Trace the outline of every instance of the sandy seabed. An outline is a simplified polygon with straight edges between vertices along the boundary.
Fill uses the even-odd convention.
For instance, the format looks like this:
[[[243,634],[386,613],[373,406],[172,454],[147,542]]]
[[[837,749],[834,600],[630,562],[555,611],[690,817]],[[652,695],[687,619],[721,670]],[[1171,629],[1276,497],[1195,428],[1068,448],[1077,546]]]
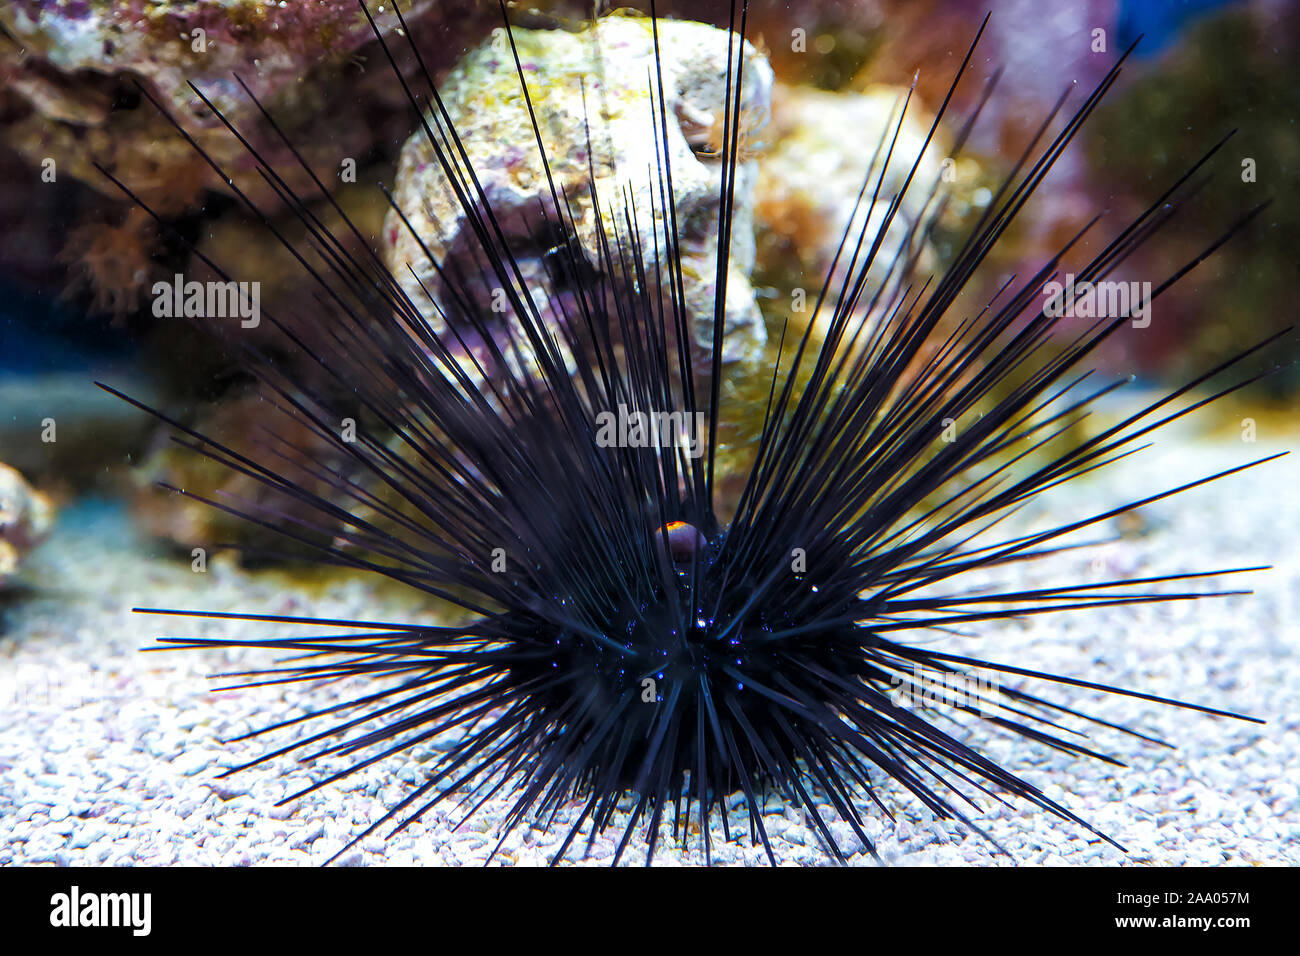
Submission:
[[[285,629],[234,621],[177,620],[131,613],[133,605],[388,620],[431,620],[415,599],[353,579],[304,590],[281,575],[245,572],[218,558],[203,575],[141,544],[117,506],[85,503],[65,511],[52,538],[33,555],[19,591],[0,604],[0,864],[322,864],[411,790],[439,743],[413,756],[391,758],[280,808],[274,804],[312,778],[289,756],[219,780],[221,770],[266,752],[261,741],[220,742],[365,688],[358,683],[216,692],[206,675],[272,663],[265,650],[139,653],[161,636],[286,635]],[[881,861],[890,865],[1099,864],[1300,864],[1300,455],[1293,455],[1143,509],[1149,534],[999,572],[1000,583],[1037,585],[1271,563],[1273,570],[1221,579],[1223,588],[1254,588],[1252,596],[1096,610],[975,626],[970,637],[928,637],[957,652],[1244,712],[1267,720],[1260,726],[1071,688],[1056,688],[1052,699],[1176,744],[1171,750],[1097,727],[1089,744],[1129,764],[1118,768],[975,727],[966,738],[1125,847],[1124,853],[1090,833],[1019,802],[1006,806],[984,797],[975,820],[1008,854],[956,822],[934,820],[887,779],[877,789],[898,822],[861,803]],[[1296,440],[1214,443],[1166,434],[1155,448],[1056,492],[1018,519],[1027,524],[1081,517],[1296,444]],[[368,836],[339,860],[355,864],[480,864],[498,845],[497,823],[511,806],[504,792],[464,824],[455,805],[441,806],[392,839]],[[807,819],[772,798],[766,823],[778,860],[796,864],[826,863],[827,857]],[[522,826],[508,835],[493,862],[541,865],[553,854],[577,808],[562,810],[549,832]],[[737,814],[731,844],[714,843],[714,863],[764,863]],[[577,863],[609,863],[621,831],[617,819],[610,829],[570,850]],[[698,834],[679,847],[665,830],[654,860],[659,865],[703,863]],[[830,829],[849,851],[858,845],[842,821]],[[645,840],[636,836],[624,862],[643,861]],[[850,863],[875,866],[872,856],[857,850]]]

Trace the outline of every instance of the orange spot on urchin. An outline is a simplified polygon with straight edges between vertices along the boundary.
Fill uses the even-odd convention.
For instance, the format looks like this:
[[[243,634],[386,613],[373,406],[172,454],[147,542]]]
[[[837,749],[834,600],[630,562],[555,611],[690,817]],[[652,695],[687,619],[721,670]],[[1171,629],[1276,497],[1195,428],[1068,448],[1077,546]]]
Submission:
[[[705,538],[695,526],[683,521],[673,521],[666,524],[663,529],[666,534],[669,552],[674,561],[681,562],[690,561],[692,557],[702,550],[705,543]]]

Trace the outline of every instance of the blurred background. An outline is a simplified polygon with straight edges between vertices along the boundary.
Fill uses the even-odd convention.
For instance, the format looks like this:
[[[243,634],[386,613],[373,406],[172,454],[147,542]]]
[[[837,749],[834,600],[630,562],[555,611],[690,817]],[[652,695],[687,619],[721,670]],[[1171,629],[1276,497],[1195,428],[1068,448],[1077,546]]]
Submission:
[[[228,480],[172,458],[151,419],[89,384],[103,379],[220,437],[243,432],[258,411],[246,377],[217,332],[151,314],[151,285],[191,269],[196,249],[229,265],[233,275],[255,263],[264,285],[263,307],[310,304],[302,277],[150,102],[155,97],[222,164],[247,172],[251,162],[184,82],[202,88],[275,165],[288,169],[289,153],[231,75],[237,71],[311,163],[334,169],[342,156],[356,160],[356,185],[333,178],[336,197],[368,237],[377,236],[385,209],[374,181],[390,182],[411,121],[399,88],[353,0],[300,4],[177,4],[116,0],[13,0],[0,8],[0,461],[8,465],[4,527],[13,564],[41,533],[51,508],[89,495],[130,503],[134,524],[149,540],[182,553],[230,532],[152,487],[160,475],[201,489]],[[996,68],[1004,73],[956,171],[957,209],[935,236],[931,264],[941,267],[962,231],[1065,89],[1079,102],[1139,35],[1142,39],[1115,87],[984,271],[986,288],[1039,263],[1101,209],[1109,224],[1128,222],[1224,134],[1237,132],[1210,164],[1211,178],[1173,228],[1125,264],[1120,279],[1158,279],[1179,268],[1252,206],[1271,203],[1255,223],[1160,301],[1157,320],[1140,334],[1120,336],[1097,358],[1104,369],[1157,387],[1174,385],[1292,321],[1296,294],[1300,204],[1295,185],[1300,168],[1300,10],[1288,0],[888,0],[763,2],[752,3],[748,35],[769,57],[777,78],[773,124],[757,201],[755,291],[769,323],[777,322],[791,292],[825,264],[826,222],[847,198],[796,178],[809,150],[838,151],[865,168],[876,132],[847,137],[835,111],[888,101],[916,77],[921,129],[937,107],[985,12],[993,16],[946,126],[950,137]],[[440,75],[501,24],[496,2],[416,0],[402,7],[431,70]],[[1246,396],[1260,414],[1294,418],[1300,376],[1284,349],[1250,367],[1279,366]],[[511,20],[518,26],[574,28],[592,11],[584,3],[511,4]],[[660,13],[727,25],[727,3],[663,3]],[[123,196],[96,164],[131,186],[166,223],[160,226]],[[276,213],[270,192],[256,197]]]

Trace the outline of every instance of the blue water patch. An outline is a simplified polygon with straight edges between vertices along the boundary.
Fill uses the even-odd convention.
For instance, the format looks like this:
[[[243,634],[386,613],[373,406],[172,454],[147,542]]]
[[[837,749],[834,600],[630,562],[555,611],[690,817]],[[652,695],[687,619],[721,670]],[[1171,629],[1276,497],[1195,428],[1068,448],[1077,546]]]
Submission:
[[[1123,50],[1141,35],[1143,40],[1136,54],[1141,57],[1148,57],[1161,51],[1178,38],[1179,34],[1197,18],[1216,9],[1242,4],[1242,0],[1122,0],[1118,20],[1118,46]]]
[[[131,356],[137,344],[136,336],[101,317],[87,315],[50,295],[39,293],[0,278],[0,374],[32,374],[95,367]]]

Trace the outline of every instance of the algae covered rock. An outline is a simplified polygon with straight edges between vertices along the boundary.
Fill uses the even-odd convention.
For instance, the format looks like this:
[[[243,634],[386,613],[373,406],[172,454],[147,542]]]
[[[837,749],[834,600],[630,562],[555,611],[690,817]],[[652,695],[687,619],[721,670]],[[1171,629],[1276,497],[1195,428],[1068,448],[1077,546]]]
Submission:
[[[223,166],[252,168],[240,145],[188,85],[193,82],[284,173],[306,185],[287,148],[261,116],[252,96],[269,106],[308,159],[332,168],[342,157],[363,155],[377,134],[373,98],[361,69],[342,69],[374,35],[353,0],[277,4],[258,0],[226,0],[222,3],[142,2],[135,0],[17,0],[0,6],[0,26],[16,42],[0,44],[5,139],[40,173],[74,177],[118,200],[123,197],[92,165],[98,161],[164,214],[173,214],[195,202],[204,186],[219,185],[199,156],[141,94],[152,96]],[[418,20],[433,4],[407,4],[409,18]],[[381,16],[380,27],[392,31],[396,20]]]
[[[335,526],[318,527],[319,513],[308,504],[295,508],[255,478],[181,446],[161,431],[133,476],[135,486],[129,500],[134,519],[146,534],[187,554],[196,548],[211,550],[235,545],[244,549],[244,563],[281,560],[313,553],[313,547],[328,543]],[[333,489],[327,475],[346,472],[348,462],[335,448],[296,418],[284,416],[268,402],[274,398],[253,387],[206,409],[197,417],[196,428],[216,438],[238,454],[253,455],[263,451],[269,438],[264,426],[273,421],[277,437],[294,450],[280,461],[282,477],[309,492],[328,496]],[[269,528],[238,517],[210,503],[240,509],[273,526]],[[286,538],[272,527],[291,530],[296,539]]]
[[[224,0],[220,3],[167,0],[17,0],[0,4],[0,161],[6,175],[0,186],[0,219],[17,218],[24,233],[37,232],[33,218],[64,219],[49,251],[0,242],[0,254],[72,293],[84,290],[90,310],[137,322],[148,301],[151,262],[175,253],[175,242],[132,209],[132,202],[98,167],[108,171],[164,219],[177,222],[217,213],[228,204],[212,197],[232,190],[173,126],[173,121],[258,204],[274,217],[284,207],[280,197],[257,173],[251,147],[299,193],[310,196],[317,187],[294,155],[296,150],[331,190],[377,159],[388,159],[409,129],[409,107],[387,64],[373,31],[355,0]],[[431,71],[444,68],[464,43],[483,35],[501,18],[498,6],[470,0],[399,0],[403,16]],[[369,4],[381,35],[396,40],[400,29],[392,4]],[[403,38],[392,45],[404,75],[419,70]],[[204,97],[240,131],[249,148],[229,132]]]
[[[612,248],[633,222],[651,282],[658,267],[666,267],[662,199],[659,189],[659,101],[651,86],[656,69],[651,20],[630,16],[607,16],[579,31],[515,29],[513,36],[553,181],[575,235],[553,236],[538,223],[559,220],[507,35],[502,31],[470,53],[440,86],[441,98],[508,246],[519,263],[525,288],[556,287],[547,277],[547,253],[559,242],[575,243],[590,264],[600,262],[601,228]],[[762,55],[727,32],[691,21],[658,21],[668,151],[680,237],[685,304],[697,348],[712,348],[723,161],[721,156],[728,53],[744,55],[738,167],[735,186],[723,350],[724,362],[751,365],[760,360],[766,333],[748,277],[754,262],[753,198],[757,172],[754,156],[768,117],[772,74]],[[417,130],[403,148],[394,199],[410,223],[409,229],[395,212],[388,217],[383,237],[386,262],[431,326],[440,331],[469,308],[491,329],[507,320],[506,310],[494,306],[500,283],[481,255],[477,239],[423,130]],[[567,305],[555,295],[537,303],[545,322],[558,324]],[[460,302],[430,261],[430,255],[471,294]],[[600,206],[599,221],[589,182],[593,177]]]
[[[992,196],[982,182],[984,175],[976,159],[953,152],[950,134],[941,126],[930,135],[933,117],[906,88],[875,84],[862,92],[832,92],[777,84],[774,94],[772,145],[761,161],[757,190],[758,274],[788,305],[791,321],[808,320],[819,291],[834,266],[828,295],[818,325],[823,326],[848,278],[858,236],[867,236],[854,267],[854,276],[865,264],[877,234],[884,230],[859,297],[858,311],[865,313],[873,294],[882,287],[896,291],[917,275],[933,274],[945,258],[935,244],[936,233],[956,230]],[[896,201],[899,206],[890,220],[887,212]]]

